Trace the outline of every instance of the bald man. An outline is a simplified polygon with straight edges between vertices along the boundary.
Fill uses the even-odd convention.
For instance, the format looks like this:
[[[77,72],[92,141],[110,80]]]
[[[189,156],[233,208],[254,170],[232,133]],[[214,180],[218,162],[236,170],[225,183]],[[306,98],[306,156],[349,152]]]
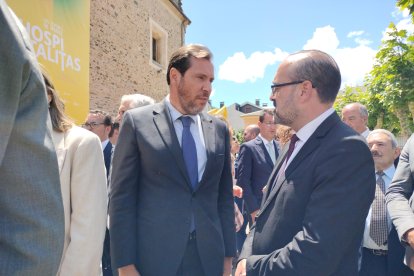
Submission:
[[[353,103],[346,105],[342,110],[342,121],[353,129],[365,138],[367,138],[367,137],[370,132],[369,128],[367,127],[368,121],[368,112],[366,107],[360,103]]]

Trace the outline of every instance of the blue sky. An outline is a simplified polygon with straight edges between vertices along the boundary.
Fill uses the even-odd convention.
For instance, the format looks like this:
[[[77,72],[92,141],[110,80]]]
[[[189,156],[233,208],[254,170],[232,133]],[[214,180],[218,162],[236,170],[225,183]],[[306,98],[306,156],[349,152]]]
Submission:
[[[336,59],[341,70],[344,85],[361,85],[365,74],[372,68],[373,60],[389,23],[393,22],[402,28],[413,30],[413,25],[409,22],[408,13],[401,13],[395,6],[395,1],[375,0],[358,0],[338,1],[316,0],[311,1],[301,0],[294,1],[264,0],[251,1],[243,0],[183,0],[183,10],[192,22],[187,28],[185,43],[200,43],[208,46],[214,55],[215,77],[211,99],[213,106],[218,106],[222,100],[227,105],[249,101],[254,103],[255,99],[269,103],[270,85],[280,62],[287,54],[303,49],[310,49],[314,48],[326,51]]]

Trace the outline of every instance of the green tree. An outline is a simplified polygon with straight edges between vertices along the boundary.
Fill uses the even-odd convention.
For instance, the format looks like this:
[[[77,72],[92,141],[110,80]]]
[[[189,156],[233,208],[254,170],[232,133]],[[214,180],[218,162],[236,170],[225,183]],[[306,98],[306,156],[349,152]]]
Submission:
[[[366,85],[370,94],[370,104],[378,104],[378,107],[383,106],[378,110],[383,112],[384,120],[388,114],[387,111],[394,113],[400,124],[400,129],[401,133],[404,137],[408,137],[412,133],[414,113],[414,77],[414,37],[408,35],[406,30],[398,30],[394,23],[390,23],[388,33],[389,39],[382,42],[382,45],[376,56],[375,65],[366,80]]]
[[[397,6],[401,8],[399,9],[408,9],[412,17],[412,21],[414,22],[414,0],[398,0],[397,2]]]

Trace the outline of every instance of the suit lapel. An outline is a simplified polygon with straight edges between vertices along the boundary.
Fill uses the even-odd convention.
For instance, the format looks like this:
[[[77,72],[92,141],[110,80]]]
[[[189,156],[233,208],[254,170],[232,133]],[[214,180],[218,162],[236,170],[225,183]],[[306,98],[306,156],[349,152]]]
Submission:
[[[52,136],[56,151],[56,153],[58,161],[59,173],[61,173],[65,159],[66,155],[65,142],[65,133],[61,132],[58,132],[54,130],[52,132]]]
[[[196,189],[205,181],[209,174],[213,169],[215,161],[216,143],[216,132],[214,126],[213,121],[210,119],[204,114],[200,113],[200,117],[203,133],[204,141],[205,143],[207,160],[205,169],[202,177],[200,182],[198,184],[195,189]]]
[[[281,187],[286,183],[286,179],[289,179],[289,177],[297,168],[307,156],[313,153],[320,144],[321,140],[327,133],[332,127],[332,126],[340,120],[337,114],[335,112],[323,121],[315,131],[309,138],[289,165],[286,169],[285,173],[279,174],[282,179],[278,179],[275,185],[268,193],[269,193],[259,213],[259,216],[277,194]],[[268,185],[272,185],[274,181],[277,174],[273,175],[280,170],[281,164],[278,164],[278,169],[273,171],[271,179],[269,181]],[[288,148],[288,146],[285,146],[283,153],[279,156],[283,156],[283,158],[278,158],[279,162],[283,164]],[[279,161],[283,160],[283,162]]]
[[[275,160],[277,160],[279,156],[279,149],[278,145],[275,140],[273,140],[273,144],[275,153]]]
[[[277,160],[273,170],[269,178],[267,185],[267,189],[265,197],[264,196],[263,201],[261,209],[259,213],[261,213],[263,209],[267,207],[273,196],[275,191],[275,187],[273,187],[273,184],[285,160],[288,149],[288,146],[285,146],[282,150],[282,151]]]
[[[266,146],[261,138],[257,137],[255,143],[256,141],[256,143],[260,149],[265,160],[268,165],[272,168],[274,167],[274,165],[269,154],[267,149]]]
[[[174,126],[167,106],[164,99],[164,101],[155,105],[153,111],[154,116],[153,120],[156,127],[163,141],[172,154],[181,173],[186,180],[188,186],[191,188],[191,183],[189,179],[181,149],[179,142],[176,135]]]

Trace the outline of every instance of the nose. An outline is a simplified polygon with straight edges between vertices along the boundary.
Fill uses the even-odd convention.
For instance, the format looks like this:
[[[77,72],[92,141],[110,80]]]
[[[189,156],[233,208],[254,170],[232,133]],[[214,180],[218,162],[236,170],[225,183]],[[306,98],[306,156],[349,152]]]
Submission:
[[[206,92],[211,93],[212,89],[212,82],[209,80],[205,80],[207,81],[204,81],[203,85],[202,90]]]

